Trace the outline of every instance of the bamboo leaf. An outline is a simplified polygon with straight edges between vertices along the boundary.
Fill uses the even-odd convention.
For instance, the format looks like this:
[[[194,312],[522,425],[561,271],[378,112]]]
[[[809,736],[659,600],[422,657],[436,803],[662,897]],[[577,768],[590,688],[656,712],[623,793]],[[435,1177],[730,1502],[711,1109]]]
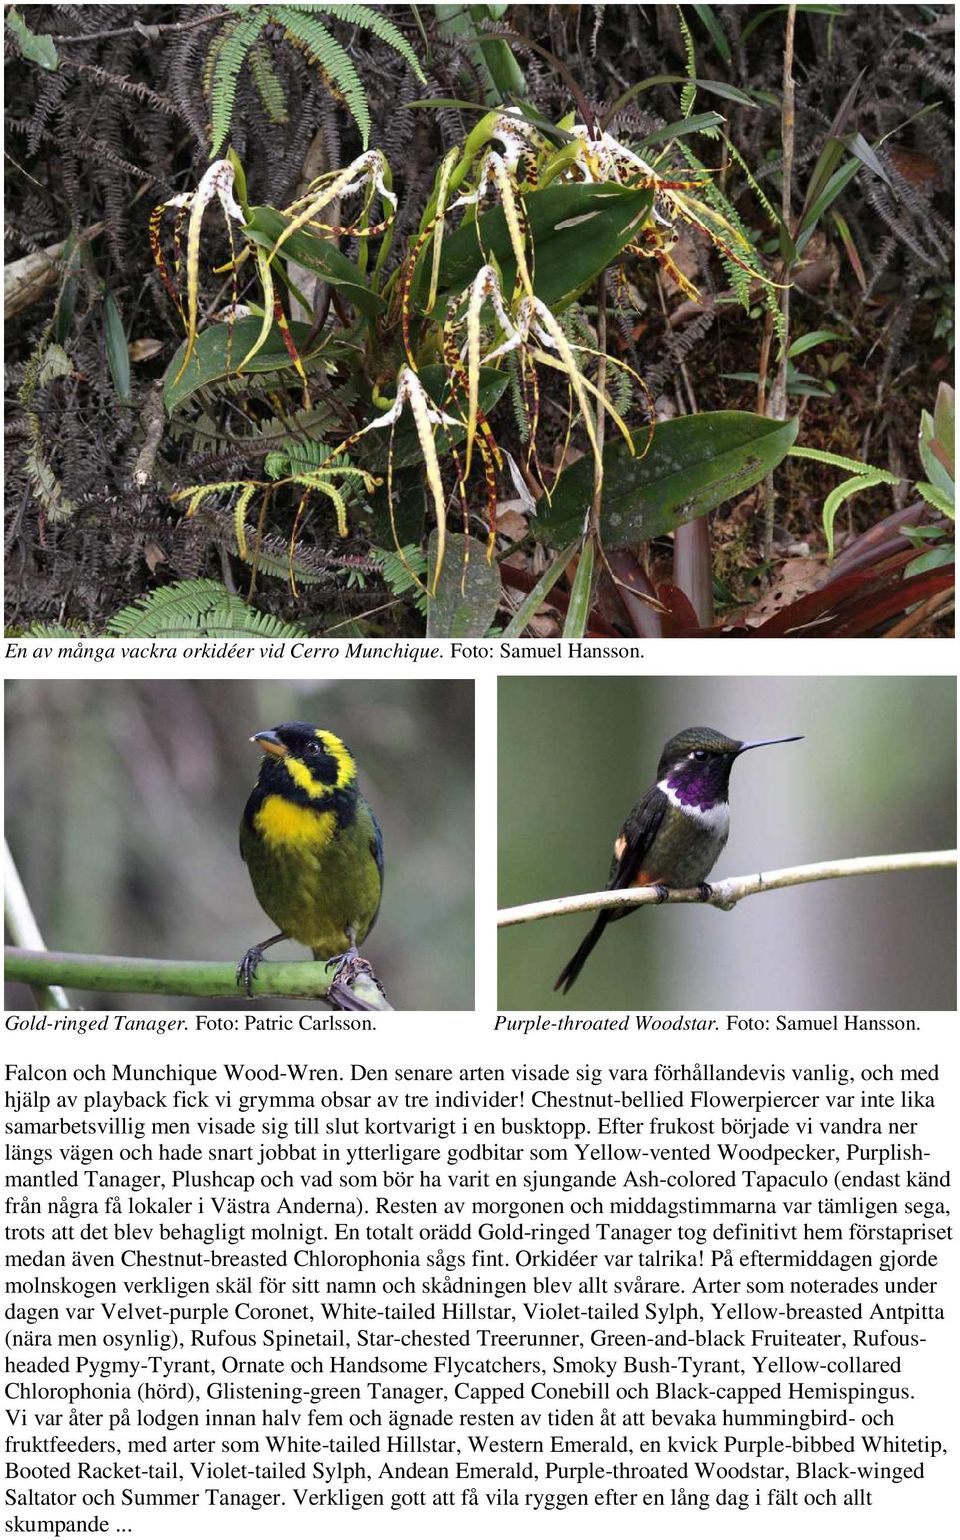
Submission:
[[[595,560],[594,539],[590,534],[584,542],[571,589],[569,605],[564,623],[563,637],[578,638],[585,636],[589,616]]]
[[[125,405],[130,404],[130,362],[123,322],[117,305],[112,295],[108,294],[105,299],[104,312],[104,333],[107,358],[112,379],[119,401]]]
[[[606,546],[617,550],[670,532],[757,484],[782,461],[797,436],[797,419],[781,422],[747,412],[723,411],[696,414],[657,425],[650,450],[643,458],[631,457],[623,439],[614,439],[605,447],[601,531]],[[550,505],[542,498],[529,533],[554,547],[575,537],[582,527],[584,508],[591,504],[594,470],[592,458],[585,457],[563,472],[553,491]],[[646,433],[635,434],[641,446]]]

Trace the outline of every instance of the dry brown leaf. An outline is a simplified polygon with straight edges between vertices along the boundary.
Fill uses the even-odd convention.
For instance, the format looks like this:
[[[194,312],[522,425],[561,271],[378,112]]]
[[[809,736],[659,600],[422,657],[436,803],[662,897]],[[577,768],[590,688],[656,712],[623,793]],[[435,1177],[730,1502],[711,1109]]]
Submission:
[[[798,557],[786,561],[766,595],[740,617],[740,623],[750,626],[760,625],[784,608],[809,593],[817,587],[823,577],[824,567],[823,561],[809,557]]]
[[[166,564],[168,559],[167,554],[157,542],[148,538],[144,546],[143,553],[144,559],[151,573],[155,572],[158,566]]]
[[[519,541],[526,538],[529,528],[528,520],[520,510],[516,501],[508,501],[497,505],[497,533],[512,541]]]
[[[158,339],[144,338],[133,341],[128,344],[128,353],[132,363],[144,362],[157,356],[163,349],[164,343]]]

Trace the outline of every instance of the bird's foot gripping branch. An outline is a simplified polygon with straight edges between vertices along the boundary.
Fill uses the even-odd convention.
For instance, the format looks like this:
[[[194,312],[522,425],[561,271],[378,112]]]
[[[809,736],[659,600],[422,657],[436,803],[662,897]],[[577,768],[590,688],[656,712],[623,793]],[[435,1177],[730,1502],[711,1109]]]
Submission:
[[[95,992],[230,999],[241,994],[233,963],[119,957],[31,950],[9,946],[5,950],[5,975],[8,981],[25,983],[35,989],[52,986]],[[253,998],[326,999],[334,1010],[349,1012],[393,1010],[381,985],[363,958],[348,983],[338,978],[339,958],[326,962],[288,962],[264,964],[252,980],[249,993]]]

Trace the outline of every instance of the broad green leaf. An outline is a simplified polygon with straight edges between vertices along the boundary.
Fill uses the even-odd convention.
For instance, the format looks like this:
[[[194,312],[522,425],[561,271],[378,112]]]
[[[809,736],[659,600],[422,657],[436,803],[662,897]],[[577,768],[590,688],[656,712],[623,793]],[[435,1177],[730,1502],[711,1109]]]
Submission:
[[[367,318],[376,318],[385,308],[385,302],[368,287],[359,269],[330,242],[301,230],[285,241],[282,250],[283,261],[290,260],[316,273],[335,288]],[[269,206],[257,206],[252,209],[250,223],[244,227],[244,233],[259,246],[270,251],[286,226],[282,215]]]
[[[115,300],[109,293],[105,298],[104,319],[104,331],[107,359],[114,386],[119,400],[125,405],[130,403],[130,362],[123,322]]]
[[[59,61],[57,50],[50,33],[38,34],[31,31],[16,10],[12,7],[6,15],[6,26],[16,39],[23,57],[37,64],[46,71],[54,71],[58,69]]]
[[[182,378],[177,377],[186,343],[181,345],[166,371],[164,387],[164,404],[168,414],[198,390],[230,375],[254,343],[260,331],[260,317],[245,317],[233,323],[231,340],[229,323],[216,323],[199,334],[190,363]],[[245,374],[268,373],[293,367],[279,329],[275,324],[264,346],[247,365]],[[312,328],[306,322],[290,322],[290,330],[302,358]]]
[[[616,184],[555,184],[530,192],[523,198],[534,247],[533,284],[537,296],[555,312],[575,299],[638,234],[652,207],[653,191],[628,189]],[[463,292],[486,257],[494,259],[501,271],[503,292],[508,296],[515,282],[516,264],[503,210],[498,206],[482,214],[476,224],[471,220],[445,239],[440,267],[440,297],[433,314],[443,317],[449,297]],[[425,263],[418,274],[417,289],[422,300],[427,268]]]
[[[780,422],[747,412],[722,411],[702,413],[657,424],[650,450],[644,458],[631,457],[621,437],[608,443],[604,453],[603,505],[600,526],[605,545],[613,549],[629,546],[666,534],[755,485],[783,459],[797,435],[797,419]],[[575,537],[582,528],[585,510],[591,502],[594,467],[589,455],[562,473],[552,494],[552,504],[541,498],[529,533],[547,544],[558,545]]]
[[[495,617],[500,597],[499,569],[496,563],[488,563],[485,546],[472,538],[448,532],[443,567],[437,579],[436,593],[427,598],[427,635],[434,637],[482,637],[487,633]],[[438,542],[437,531],[432,530],[428,546],[428,588],[432,587],[436,564]]]
[[[419,463],[423,458],[411,412],[406,406],[396,425],[393,443],[393,461],[395,469]],[[445,369],[439,365],[431,365],[420,371],[420,377],[426,392],[437,405],[451,416],[466,415],[465,394],[459,408],[455,400],[451,400]],[[356,453],[364,465],[377,472],[385,472],[390,440],[390,428],[376,429],[359,442]],[[485,416],[490,413],[508,387],[509,373],[489,368],[480,369],[479,406]],[[461,443],[466,437],[466,422],[462,426],[437,428],[435,439],[438,453],[442,459],[451,446]]]
[[[954,477],[935,451],[934,442],[940,443],[936,431],[934,418],[925,409],[921,414],[921,421],[919,439],[919,453],[924,470],[928,479],[943,497],[953,500],[955,495]],[[953,446],[952,438],[947,443],[941,446],[941,452],[952,460]]]
[[[954,564],[955,558],[955,550],[951,543],[926,552],[914,559],[904,570],[904,577],[912,577],[916,574]]]
[[[953,387],[942,381],[939,386],[934,409],[934,437],[945,452],[949,463],[946,467],[952,474],[955,466],[955,393]]]
[[[787,356],[792,359],[811,349],[831,340],[843,340],[843,335],[835,331],[829,330],[818,330],[801,335],[789,347]]]

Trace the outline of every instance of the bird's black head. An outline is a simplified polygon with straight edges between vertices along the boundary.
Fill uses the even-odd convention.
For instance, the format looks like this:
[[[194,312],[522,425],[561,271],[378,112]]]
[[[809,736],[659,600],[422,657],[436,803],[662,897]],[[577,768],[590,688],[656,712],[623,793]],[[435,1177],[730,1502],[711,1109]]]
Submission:
[[[264,750],[258,782],[261,787],[303,800],[316,800],[353,787],[356,780],[356,765],[346,745],[331,732],[303,722],[290,722],[254,734],[250,739]]]
[[[742,741],[732,739],[712,728],[694,727],[683,731],[668,741],[662,752],[657,772],[657,780],[681,805],[705,809],[728,800],[729,777],[736,758],[749,749],[782,742],[799,741],[794,737],[772,740]]]

